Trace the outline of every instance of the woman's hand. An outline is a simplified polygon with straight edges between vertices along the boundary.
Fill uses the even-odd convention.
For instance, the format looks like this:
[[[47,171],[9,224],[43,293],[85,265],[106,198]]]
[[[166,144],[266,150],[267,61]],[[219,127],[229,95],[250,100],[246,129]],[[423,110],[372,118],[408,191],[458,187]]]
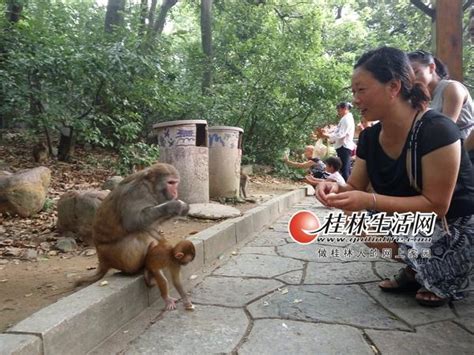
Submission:
[[[335,182],[331,182],[325,181],[317,184],[316,189],[315,196],[317,200],[321,202],[324,206],[331,207],[328,200],[329,194],[337,194],[339,190],[339,185]]]
[[[373,202],[372,194],[365,192],[353,190],[354,191],[350,191],[334,194],[330,194],[326,196],[327,206],[349,211],[358,211],[372,208]]]
[[[313,177],[313,176],[308,174],[308,175],[305,176],[305,182],[306,182],[313,186],[313,187],[317,185],[322,181],[322,179],[318,179]]]

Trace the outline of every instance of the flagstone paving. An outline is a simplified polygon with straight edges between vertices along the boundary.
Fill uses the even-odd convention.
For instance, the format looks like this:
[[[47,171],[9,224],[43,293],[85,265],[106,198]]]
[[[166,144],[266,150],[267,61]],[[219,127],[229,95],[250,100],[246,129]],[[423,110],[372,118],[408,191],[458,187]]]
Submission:
[[[244,246],[237,250],[190,292],[196,308],[193,312],[183,311],[181,303],[176,311],[167,312],[127,346],[124,354],[179,354],[228,353],[251,354],[293,354],[338,353],[371,354],[377,353],[396,354],[428,353],[433,354],[472,354],[474,339],[474,301],[469,299],[434,309],[420,307],[416,302],[413,294],[389,294],[381,292],[377,284],[381,279],[392,276],[403,265],[381,257],[363,244],[332,243],[301,245],[293,242],[288,234],[287,221],[297,211],[303,209],[312,210],[321,220],[329,213],[310,196]]]

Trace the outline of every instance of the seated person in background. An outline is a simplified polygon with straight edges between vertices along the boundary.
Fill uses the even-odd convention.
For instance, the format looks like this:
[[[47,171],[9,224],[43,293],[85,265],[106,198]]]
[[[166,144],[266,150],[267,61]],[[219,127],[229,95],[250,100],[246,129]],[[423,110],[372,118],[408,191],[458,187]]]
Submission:
[[[326,181],[332,181],[337,183],[340,185],[345,185],[345,180],[339,172],[342,166],[342,163],[339,157],[329,157],[323,162],[326,164],[324,177],[320,178],[316,178],[310,174],[305,177],[306,182],[314,186],[321,182]]]
[[[313,145],[306,146],[304,151],[304,155],[307,161],[301,163],[295,162],[289,160],[288,156],[284,157],[283,161],[288,165],[295,168],[308,169],[308,173],[312,175],[313,177],[318,178],[322,178],[324,175],[324,171],[325,167],[323,162],[319,158],[313,157],[314,149]]]

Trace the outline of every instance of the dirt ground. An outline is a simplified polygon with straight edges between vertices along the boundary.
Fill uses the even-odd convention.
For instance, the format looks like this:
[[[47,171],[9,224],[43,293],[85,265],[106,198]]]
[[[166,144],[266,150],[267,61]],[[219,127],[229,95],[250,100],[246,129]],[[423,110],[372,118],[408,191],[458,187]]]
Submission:
[[[60,253],[50,246],[60,237],[55,230],[57,214],[54,206],[50,209],[30,219],[0,215],[0,331],[3,331],[40,309],[74,292],[73,283],[78,277],[94,272],[97,262],[94,248],[78,243],[78,247],[74,252]],[[74,173],[76,165],[55,163],[46,164],[52,171],[52,181],[49,193],[54,203],[63,192],[72,189],[100,186],[99,181],[105,181],[105,177],[114,175],[111,171],[100,167],[83,166]],[[267,176],[263,177],[251,176],[248,194],[258,202],[252,203],[236,204],[235,207],[242,211],[255,207],[261,202],[296,188],[298,184]],[[163,235],[170,240],[185,238],[211,226],[219,221],[202,220],[191,218],[167,221],[162,227]],[[21,168],[33,167],[27,154],[22,148],[10,149],[0,146],[0,162],[13,172]],[[5,252],[9,247],[29,248],[38,254],[28,260]],[[78,152],[79,156],[90,155],[90,152]]]

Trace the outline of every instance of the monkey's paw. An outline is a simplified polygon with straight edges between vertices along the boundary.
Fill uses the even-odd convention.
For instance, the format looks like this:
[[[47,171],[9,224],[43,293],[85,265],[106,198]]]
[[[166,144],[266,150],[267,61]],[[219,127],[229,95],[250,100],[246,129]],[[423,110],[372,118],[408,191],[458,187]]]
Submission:
[[[181,203],[181,209],[179,213],[180,216],[186,216],[188,214],[190,207],[188,206],[190,205],[185,202],[181,200],[177,200]]]
[[[172,310],[176,309],[176,299],[171,297],[167,297],[169,298],[165,299],[166,306],[166,310]]]
[[[173,216],[185,216],[188,214],[189,210],[189,205],[183,201],[179,200],[172,200],[167,203],[167,209],[168,215]]]

